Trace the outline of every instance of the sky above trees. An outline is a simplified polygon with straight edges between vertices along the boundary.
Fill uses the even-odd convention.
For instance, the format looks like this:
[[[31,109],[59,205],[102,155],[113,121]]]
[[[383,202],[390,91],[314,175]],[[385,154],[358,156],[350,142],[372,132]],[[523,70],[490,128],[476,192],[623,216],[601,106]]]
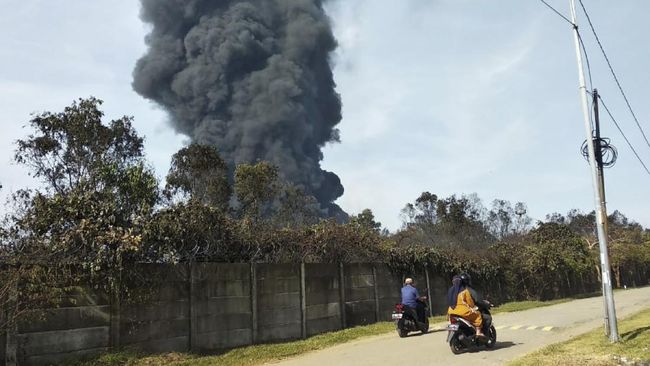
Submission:
[[[527,202],[530,216],[542,220],[547,213],[578,208],[586,211],[593,209],[593,196],[588,167],[578,150],[585,137],[577,90],[577,73],[570,27],[538,1],[418,1],[358,0],[329,2],[328,9],[340,45],[333,58],[336,82],[343,101],[342,143],[326,147],[324,168],[338,173],[346,191],[337,202],[351,215],[370,207],[379,221],[393,229],[400,227],[400,210],[426,190],[442,196],[475,192],[487,202],[496,198]],[[135,127],[145,138],[145,152],[160,177],[166,176],[172,155],[188,141],[168,128],[165,112],[131,91],[132,71],[137,59],[145,52],[144,38],[149,29],[138,19],[139,2],[131,0],[71,1],[3,0],[5,11],[0,17],[0,136],[2,197],[34,182],[23,169],[11,163],[15,140],[26,136],[30,113],[61,109],[80,97],[101,97],[109,119],[133,114]],[[646,104],[650,50],[645,39],[650,29],[643,16],[650,11],[650,3],[640,0],[617,3],[598,0],[584,2],[645,132],[650,132],[650,105]],[[650,226],[650,212],[645,208],[650,200],[650,179],[610,121],[603,117],[603,132],[620,151],[617,166],[606,171],[609,208],[618,209],[645,226]],[[580,22],[591,64],[594,83],[646,164],[650,162],[650,147],[645,144],[611,78],[583,17]],[[568,1],[554,0],[549,2],[568,15]]]

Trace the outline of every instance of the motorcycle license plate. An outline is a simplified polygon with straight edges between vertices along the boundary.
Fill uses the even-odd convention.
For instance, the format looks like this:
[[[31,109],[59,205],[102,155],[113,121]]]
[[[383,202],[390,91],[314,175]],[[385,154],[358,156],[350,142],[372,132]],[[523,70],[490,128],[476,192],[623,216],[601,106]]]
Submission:
[[[395,320],[403,319],[402,318],[402,314],[400,313],[393,313],[392,315],[392,319]]]
[[[457,331],[459,328],[458,324],[450,324],[447,326],[447,330],[452,331]]]

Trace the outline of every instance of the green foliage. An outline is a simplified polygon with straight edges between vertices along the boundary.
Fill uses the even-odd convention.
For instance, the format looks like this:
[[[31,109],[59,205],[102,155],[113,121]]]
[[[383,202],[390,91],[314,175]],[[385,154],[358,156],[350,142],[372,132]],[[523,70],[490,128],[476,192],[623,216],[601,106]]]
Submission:
[[[301,188],[285,183],[282,188],[279,194],[278,201],[279,208],[273,214],[272,221],[274,226],[282,228],[296,228],[306,226],[313,225],[319,222],[322,215],[319,204],[315,197],[307,194]]]
[[[375,231],[375,232],[379,233],[381,229],[381,223],[376,221],[372,210],[368,209],[364,209],[361,213],[351,218],[351,223],[357,225],[362,228]]]
[[[180,194],[210,206],[222,209],[224,211],[228,210],[231,193],[231,189],[228,179],[228,168],[224,160],[220,157],[215,147],[196,144],[191,144],[177,152],[172,157],[170,170],[167,176],[167,182],[165,192],[168,197]]]
[[[280,185],[278,176],[279,172],[278,168],[267,162],[259,162],[255,164],[241,164],[236,167],[234,188],[236,196],[241,206],[241,216],[254,220],[258,220],[263,216],[264,212],[277,196],[280,190]]]
[[[454,248],[472,249],[485,248],[495,240],[489,232],[484,219],[485,210],[479,198],[475,195],[456,197],[455,195],[442,199],[435,195],[425,191],[414,202],[406,205],[402,212],[402,216],[404,220],[404,229],[399,235],[398,242],[402,245],[421,245]]]
[[[248,257],[239,241],[237,224],[220,209],[208,206],[193,200],[159,210],[143,227],[143,253],[148,262],[157,262],[161,261],[173,263],[195,261],[234,262],[244,260]]]
[[[99,110],[100,100],[90,98],[77,101],[60,113],[45,112],[34,117],[30,123],[35,132],[26,139],[17,141],[16,162],[29,168],[32,175],[43,180],[42,190],[20,191],[14,196],[14,204],[20,209],[9,218],[2,238],[6,265],[2,270],[3,287],[19,290],[13,301],[15,315],[39,303],[56,302],[57,289],[63,292],[67,287],[83,284],[109,293],[125,260],[138,261],[142,239],[140,233],[142,224],[148,219],[158,201],[158,183],[151,169],[146,166],[143,155],[143,141],[133,129],[130,116],[112,121],[107,126],[102,123],[103,112]]]
[[[398,273],[416,273],[428,268],[443,276],[469,271],[478,287],[497,300],[546,299],[592,290],[599,274],[593,222],[595,215],[573,210],[566,215],[554,214],[531,230],[525,204],[496,199],[488,211],[476,195],[441,197],[426,191],[403,209],[404,227],[393,235],[380,234],[381,225],[368,208],[344,224],[322,219],[321,205],[301,188],[282,181],[277,168],[266,161],[234,167],[234,185],[229,182],[229,169],[213,147],[193,144],[174,154],[164,193],[170,199],[160,201],[159,183],[143,156],[143,139],[134,131],[130,116],[103,125],[99,99],[80,99],[60,113],[44,112],[29,122],[35,133],[18,142],[15,161],[29,168],[33,176],[42,180],[42,189],[17,191],[13,203],[16,208],[0,228],[0,304],[18,314],[47,303],[56,304],[69,290],[83,285],[107,293],[136,274],[128,269],[135,263],[177,263],[197,261],[238,262],[386,262]],[[643,283],[650,271],[650,232],[616,211],[608,218],[612,267],[617,285]],[[146,275],[137,274],[141,287],[146,287]]]
[[[16,162],[30,168],[32,175],[43,180],[47,190],[62,193],[80,185],[86,186],[90,189],[102,189],[103,184],[101,172],[109,165],[115,165],[118,171],[131,165],[134,160],[140,160],[143,156],[143,139],[138,136],[132,126],[132,117],[125,117],[112,121],[106,127],[102,122],[103,113],[99,108],[103,101],[94,98],[79,100],[59,113],[47,112],[34,116],[29,125],[36,131],[26,139],[17,141],[18,146],[15,156]]]

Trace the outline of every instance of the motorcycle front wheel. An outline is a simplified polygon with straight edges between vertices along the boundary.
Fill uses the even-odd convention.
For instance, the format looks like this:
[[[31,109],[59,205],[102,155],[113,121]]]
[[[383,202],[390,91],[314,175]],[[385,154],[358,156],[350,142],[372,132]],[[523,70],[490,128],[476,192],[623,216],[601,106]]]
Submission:
[[[494,326],[491,326],[489,330],[488,338],[488,342],[486,343],[486,347],[489,348],[494,348],[495,344],[496,346],[497,335],[496,330]]]
[[[429,320],[427,317],[424,323],[422,323],[421,332],[424,334],[428,333],[429,329]]]

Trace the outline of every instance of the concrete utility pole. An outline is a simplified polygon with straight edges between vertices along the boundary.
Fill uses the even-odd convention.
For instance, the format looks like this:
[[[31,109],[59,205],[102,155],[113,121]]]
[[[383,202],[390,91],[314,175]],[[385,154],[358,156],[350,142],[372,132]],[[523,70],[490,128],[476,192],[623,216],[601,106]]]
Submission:
[[[601,275],[602,287],[606,311],[605,314],[605,327],[609,330],[608,335],[611,342],[616,342],[620,341],[617,324],[616,313],[610,276],[610,269],[605,224],[607,219],[605,202],[604,197],[604,187],[601,188],[602,179],[599,173],[599,166],[597,163],[589,113],[589,109],[580,42],[577,24],[577,18],[575,0],[570,0],[570,6],[572,21],[574,25],[574,38],[579,76],[579,91],[584,118],[587,141],[589,160],[592,176],[592,182],[595,200],[597,232],[599,241],[601,268]]]

